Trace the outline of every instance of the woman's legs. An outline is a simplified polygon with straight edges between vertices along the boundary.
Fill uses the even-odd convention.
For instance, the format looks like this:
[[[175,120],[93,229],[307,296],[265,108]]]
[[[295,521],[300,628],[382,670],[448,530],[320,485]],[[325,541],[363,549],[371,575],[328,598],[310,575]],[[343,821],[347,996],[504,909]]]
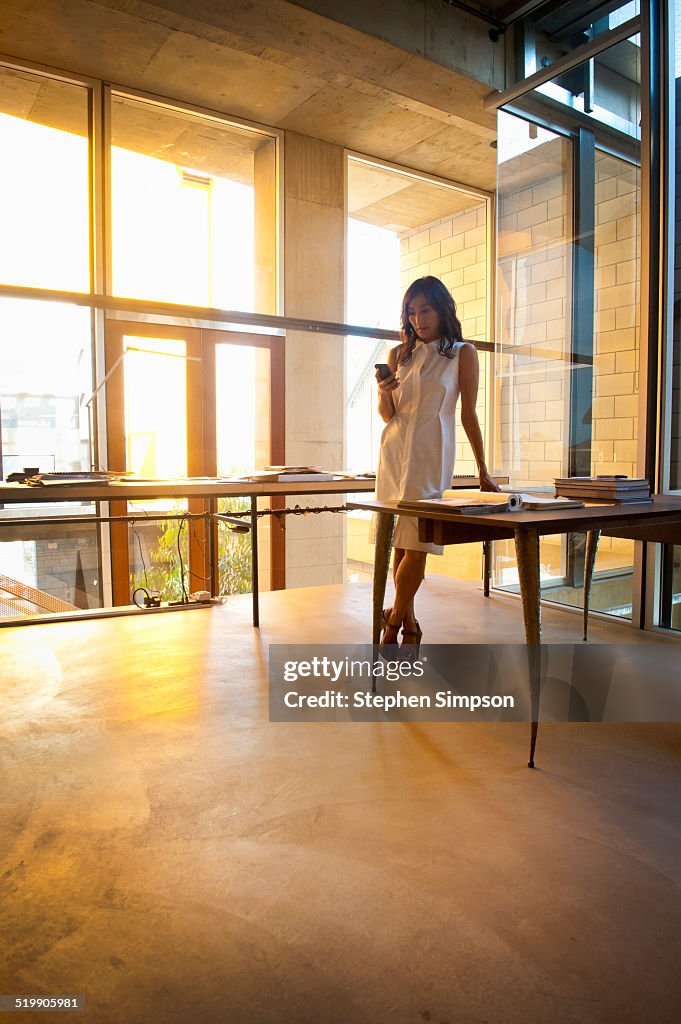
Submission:
[[[394,628],[387,627],[384,636],[384,643],[395,643],[399,629],[403,624],[408,632],[415,632],[416,622],[414,611],[414,597],[419,588],[424,577],[427,553],[415,550],[395,548],[393,566],[393,574],[395,585],[395,598],[389,618]]]

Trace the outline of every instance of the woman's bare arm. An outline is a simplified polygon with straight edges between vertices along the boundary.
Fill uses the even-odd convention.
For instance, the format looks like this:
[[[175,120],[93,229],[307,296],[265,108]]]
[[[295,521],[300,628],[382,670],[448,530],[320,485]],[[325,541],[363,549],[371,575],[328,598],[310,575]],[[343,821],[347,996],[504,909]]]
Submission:
[[[461,421],[472,448],[478,469],[481,490],[490,491],[499,491],[500,489],[488,472],[485,460],[484,445],[476,408],[479,380],[479,362],[477,350],[472,344],[466,342],[459,352],[459,381],[461,401]]]
[[[392,375],[384,380],[379,379],[379,371],[376,371],[376,377],[379,391],[378,412],[385,423],[389,422],[395,414],[395,408],[392,393],[399,385],[399,379],[396,375],[399,346],[390,350],[388,354],[387,361],[392,371]]]

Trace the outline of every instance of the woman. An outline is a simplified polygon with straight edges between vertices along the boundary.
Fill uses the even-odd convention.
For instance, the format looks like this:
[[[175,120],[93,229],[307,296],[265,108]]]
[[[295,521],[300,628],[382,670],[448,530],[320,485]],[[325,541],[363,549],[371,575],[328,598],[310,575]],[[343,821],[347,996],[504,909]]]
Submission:
[[[486,468],[482,435],[476,411],[479,374],[478,354],[473,344],[464,341],[454,302],[443,282],[428,275],[413,282],[404,295],[401,314],[402,343],[388,353],[391,375],[382,381],[376,372],[379,391],[378,412],[387,425],[382,434],[375,493],[378,501],[441,497],[444,490],[451,486],[455,457],[455,413],[457,401],[461,394],[461,420],[476,459],[481,491],[500,491]],[[442,546],[418,541],[417,517],[398,516],[393,540],[395,595],[393,607],[385,610],[381,645],[396,644],[401,629],[403,645],[419,645],[422,634],[414,612],[414,597],[424,577],[427,553],[442,554]]]

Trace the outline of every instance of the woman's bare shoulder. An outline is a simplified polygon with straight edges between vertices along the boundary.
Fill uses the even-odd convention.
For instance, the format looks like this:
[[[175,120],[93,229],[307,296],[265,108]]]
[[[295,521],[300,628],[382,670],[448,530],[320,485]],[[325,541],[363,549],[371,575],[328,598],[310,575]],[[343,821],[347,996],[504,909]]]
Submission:
[[[470,365],[478,362],[478,351],[474,343],[464,340],[459,350],[459,359]]]
[[[388,364],[395,373],[398,361],[398,357],[401,346],[397,345],[389,350],[388,354],[387,359]]]

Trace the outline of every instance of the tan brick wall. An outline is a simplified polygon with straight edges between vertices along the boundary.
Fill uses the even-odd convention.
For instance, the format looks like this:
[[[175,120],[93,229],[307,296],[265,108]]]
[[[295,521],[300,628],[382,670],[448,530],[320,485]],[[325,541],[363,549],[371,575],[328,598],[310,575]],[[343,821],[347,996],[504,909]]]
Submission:
[[[593,378],[594,390],[592,429],[592,472],[624,473],[630,476],[637,476],[637,445],[640,321],[640,170],[624,161],[598,151],[596,156],[595,263],[595,318]]]
[[[454,296],[465,339],[474,341],[488,340],[487,309],[487,240],[486,204],[482,202],[456,214],[400,234],[400,279],[403,292],[417,278],[428,275],[439,277]],[[476,466],[469,443],[461,425],[459,408],[457,417],[456,472],[463,474],[476,474]],[[489,374],[487,353],[480,353],[480,380],[477,405],[478,415],[484,438],[487,419],[487,382]]]
[[[564,357],[568,350],[570,277],[570,212],[568,208],[568,154],[566,141],[557,138],[501,166],[501,186],[499,196],[499,337],[502,347],[497,376],[497,461],[517,485],[546,484],[567,471],[567,434],[570,369]],[[592,472],[636,474],[636,415],[638,384],[640,316],[639,263],[639,171],[624,161],[596,152],[595,257],[595,313],[592,430]],[[523,347],[523,353],[510,357],[509,348]]]

